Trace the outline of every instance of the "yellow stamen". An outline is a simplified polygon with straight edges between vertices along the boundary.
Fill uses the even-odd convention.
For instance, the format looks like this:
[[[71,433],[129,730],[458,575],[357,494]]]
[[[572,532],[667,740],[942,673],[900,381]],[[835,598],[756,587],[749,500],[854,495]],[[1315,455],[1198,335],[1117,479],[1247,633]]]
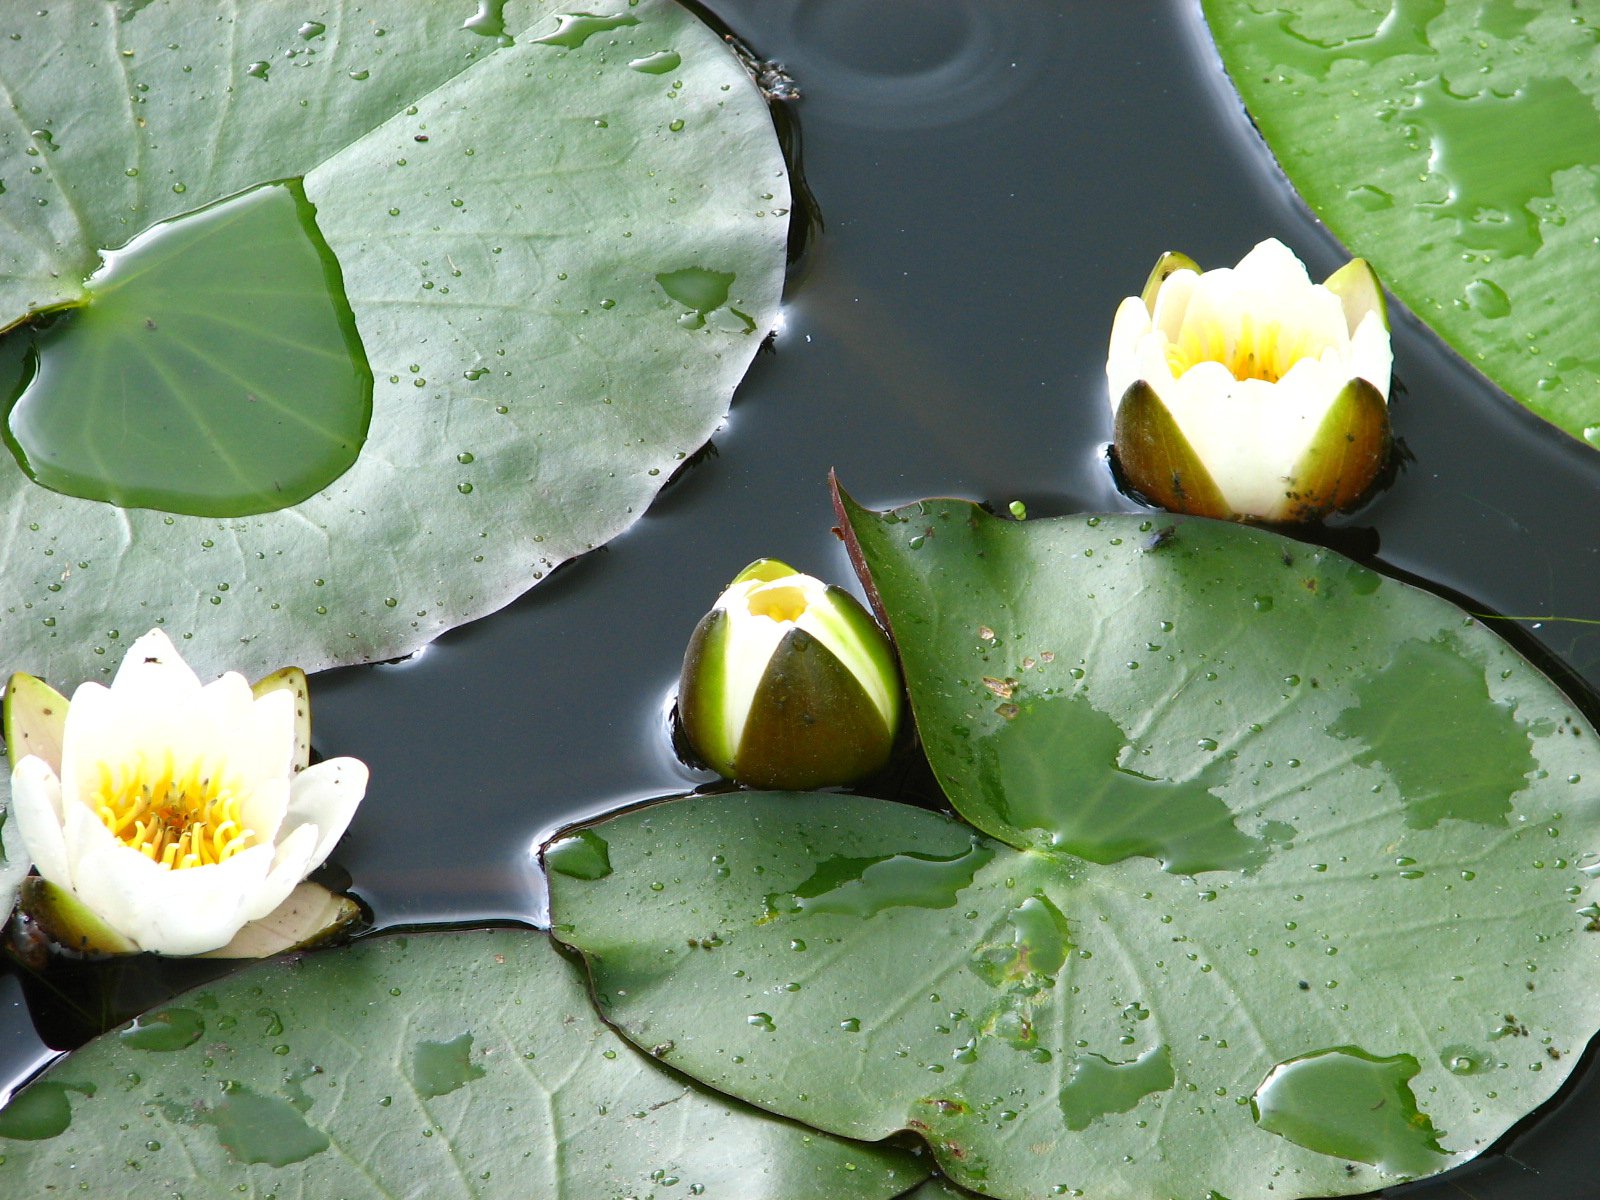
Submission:
[[[753,616],[765,616],[776,621],[794,621],[804,614],[808,606],[804,591],[798,587],[764,587],[752,592],[749,598],[749,610]]]
[[[1241,313],[1238,331],[1230,340],[1218,322],[1191,322],[1184,328],[1177,341],[1168,343],[1166,351],[1167,363],[1175,378],[1202,362],[1217,362],[1225,366],[1237,381],[1258,380],[1274,384],[1301,358],[1309,353],[1303,336],[1285,336],[1284,326],[1273,318],[1260,321],[1251,313]]]
[[[217,864],[258,843],[257,834],[242,823],[242,798],[234,781],[196,761],[179,767],[170,752],[160,756],[138,755],[132,762],[100,763],[93,807],[105,827],[123,843],[170,870]]]

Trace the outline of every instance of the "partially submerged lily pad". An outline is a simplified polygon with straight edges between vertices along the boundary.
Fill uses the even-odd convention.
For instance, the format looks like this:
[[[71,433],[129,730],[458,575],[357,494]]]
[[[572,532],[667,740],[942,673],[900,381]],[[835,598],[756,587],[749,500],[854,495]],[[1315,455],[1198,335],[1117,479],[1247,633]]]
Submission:
[[[676,1077],[628,1046],[594,1018],[578,978],[538,933],[500,930],[371,939],[345,950],[264,963],[184,996],[60,1060],[0,1111],[0,1187],[9,1195],[42,1195],[66,1178],[98,1195],[183,1193],[188,1199],[280,1192],[291,1181],[304,1196],[380,1197],[443,1188],[482,1198],[577,1200],[648,1194],[669,1187],[710,1200],[888,1200],[918,1183],[928,1172],[905,1152],[843,1142],[755,1112]]]
[[[1476,5],[1414,0],[1377,5],[1358,0],[1206,0],[1203,7],[1230,76],[1283,170],[1319,218],[1351,249],[1370,259],[1388,286],[1462,355],[1524,405],[1576,437],[1600,447],[1600,336],[1589,318],[1594,240],[1600,235],[1596,182],[1600,175],[1600,82],[1594,7],[1485,1]]]
[[[946,795],[972,825],[898,804],[841,796],[770,794],[696,797],[619,815],[579,834],[605,850],[606,873],[569,873],[549,862],[556,934],[586,954],[603,1013],[639,1044],[673,1043],[672,1065],[721,1089],[828,1130],[869,1138],[914,1129],[956,1182],[1001,1198],[1223,1196],[1244,1200],[1360,1192],[1442,1170],[1477,1154],[1555,1091],[1600,1023],[1592,898],[1600,809],[1584,782],[1600,772],[1595,729],[1539,672],[1456,607],[1327,552],[1260,531],[1206,521],[1100,517],[1003,522],[962,501],[933,501],[878,515],[842,502],[846,528],[896,637],[919,730]]]
[[[788,182],[764,101],[722,40],[671,0],[623,0],[582,15],[541,0],[516,7],[387,0],[348,7],[263,0],[199,23],[180,0],[108,6],[94,0],[66,0],[0,17],[0,75],[13,117],[0,125],[0,326],[17,325],[0,346],[9,406],[12,450],[39,476],[52,452],[66,465],[46,489],[0,454],[0,497],[11,531],[0,550],[0,624],[10,665],[63,684],[109,672],[120,638],[162,624],[202,674],[299,662],[307,669],[405,655],[452,626],[498,608],[561,563],[621,532],[725,415],[732,391],[777,312],[787,230]],[[325,372],[371,367],[371,419],[361,447],[361,397],[334,413]],[[164,221],[143,275],[90,282],[104,259]],[[230,236],[240,204],[272,227],[247,240]],[[663,75],[633,64],[668,52],[674,65]],[[25,322],[47,311],[58,324],[42,332]],[[294,257],[293,279],[273,267]]]
[[[5,772],[6,782],[0,785],[0,910],[8,914],[14,906],[17,894],[32,865],[23,848],[16,824],[7,807],[9,795],[9,772]]]

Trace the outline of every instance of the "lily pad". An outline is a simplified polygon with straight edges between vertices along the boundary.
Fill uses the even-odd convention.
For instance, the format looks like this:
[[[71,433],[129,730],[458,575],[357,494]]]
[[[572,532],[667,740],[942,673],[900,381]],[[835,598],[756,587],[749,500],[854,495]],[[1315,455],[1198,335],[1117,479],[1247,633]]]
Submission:
[[[416,1194],[419,1187],[452,1195],[578,1200],[647,1194],[667,1187],[724,1200],[888,1200],[928,1174],[904,1151],[845,1143],[765,1116],[681,1080],[630,1048],[594,1018],[579,981],[540,934],[500,930],[371,939],[345,950],[263,963],[183,997],[61,1059],[0,1111],[0,1183],[9,1195],[42,1195],[69,1178],[96,1195],[270,1195],[290,1185],[306,1196],[380,1197]]]
[[[1590,878],[1599,862],[1600,808],[1585,781],[1600,772],[1596,732],[1545,677],[1455,606],[1321,549],[1232,524],[1122,516],[1004,522],[963,501],[930,501],[882,515],[842,502],[847,530],[898,643],[919,732],[948,798],[971,823],[870,798],[789,794],[696,797],[618,816],[575,835],[607,870],[566,874],[558,843],[548,857],[555,933],[587,956],[602,1013],[640,1045],[673,1042],[672,1065],[725,1091],[836,1133],[874,1139],[905,1128],[921,1133],[952,1180],[992,1196],[1264,1200],[1362,1192],[1468,1160],[1556,1091],[1600,1023]]]
[[[31,869],[32,863],[24,852],[16,825],[11,819],[6,803],[9,799],[9,780],[0,789],[0,910],[10,914],[22,884]]]
[[[23,384],[9,410],[7,441],[31,478],[57,491],[91,500],[206,516],[232,516],[286,507],[320,490],[351,467],[366,435],[373,378],[337,281],[337,265],[317,234],[313,212],[298,181],[257,187],[183,218],[164,223],[105,256],[108,264],[86,283],[83,303],[12,336],[28,350]]]
[[[935,1178],[930,1180],[914,1191],[908,1194],[906,1200],[970,1200],[976,1194],[956,1187],[947,1180]]]
[[[1335,235],[1370,262],[1394,292],[1463,356],[1528,408],[1572,434],[1600,447],[1600,338],[1588,316],[1593,245],[1600,232],[1600,64],[1595,55],[1600,13],[1591,3],[1557,6],[1490,0],[1446,5],[1443,0],[1299,0],[1205,0],[1204,10],[1225,65],[1256,123],[1291,182]]]
[[[9,531],[0,552],[0,624],[10,665],[67,685],[110,672],[120,639],[163,624],[201,674],[391,659],[504,604],[560,564],[621,532],[725,416],[732,391],[776,314],[786,251],[788,184],[766,104],[732,53],[710,29],[670,0],[618,0],[582,15],[541,0],[512,5],[378,0],[360,6],[263,0],[200,22],[182,0],[121,4],[65,0],[0,17],[0,81],[10,98],[0,128],[0,327],[0,376],[11,454],[0,454],[0,498]]]

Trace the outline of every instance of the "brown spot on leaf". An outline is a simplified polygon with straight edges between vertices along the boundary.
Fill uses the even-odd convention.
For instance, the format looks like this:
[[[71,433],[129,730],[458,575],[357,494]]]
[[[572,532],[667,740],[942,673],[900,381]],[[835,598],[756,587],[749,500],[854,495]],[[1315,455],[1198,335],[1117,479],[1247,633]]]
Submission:
[[[1015,690],[1016,681],[1012,679],[1001,679],[985,676],[982,680],[983,686],[997,697],[1003,700],[1010,700]]]

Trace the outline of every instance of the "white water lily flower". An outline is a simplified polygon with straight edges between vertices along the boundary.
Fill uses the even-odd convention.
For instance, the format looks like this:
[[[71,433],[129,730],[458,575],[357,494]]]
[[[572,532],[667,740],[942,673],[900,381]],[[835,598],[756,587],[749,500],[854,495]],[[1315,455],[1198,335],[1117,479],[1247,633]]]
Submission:
[[[1305,521],[1354,504],[1367,491],[1387,460],[1390,443],[1387,403],[1393,359],[1382,289],[1366,261],[1356,258],[1322,284],[1313,284],[1300,260],[1281,242],[1271,238],[1258,244],[1236,267],[1204,271],[1178,253],[1162,256],[1142,295],[1125,299],[1115,315],[1106,367],[1117,460],[1127,480],[1144,495],[1168,509],[1215,517]]]
[[[295,690],[281,686],[262,687],[259,695],[235,672],[203,686],[164,633],[156,629],[133,642],[110,687],[85,682],[75,691],[64,715],[14,719],[11,702],[19,693],[15,679],[7,698],[8,747],[14,742],[28,753],[14,759],[11,808],[28,853],[43,878],[68,894],[135,949],[171,955],[199,954],[225,946],[247,924],[272,914],[309,872],[323,862],[351,820],[365,790],[368,772],[360,761],[344,757],[301,768],[309,743],[298,729]],[[31,677],[18,677],[51,697],[57,695]]]
[[[850,594],[776,560],[761,559],[742,570],[695,629],[685,655],[677,704],[684,733],[700,758],[725,777],[758,787],[805,789],[855,782],[885,765],[892,751],[901,713],[901,687],[893,652],[883,631]]]

